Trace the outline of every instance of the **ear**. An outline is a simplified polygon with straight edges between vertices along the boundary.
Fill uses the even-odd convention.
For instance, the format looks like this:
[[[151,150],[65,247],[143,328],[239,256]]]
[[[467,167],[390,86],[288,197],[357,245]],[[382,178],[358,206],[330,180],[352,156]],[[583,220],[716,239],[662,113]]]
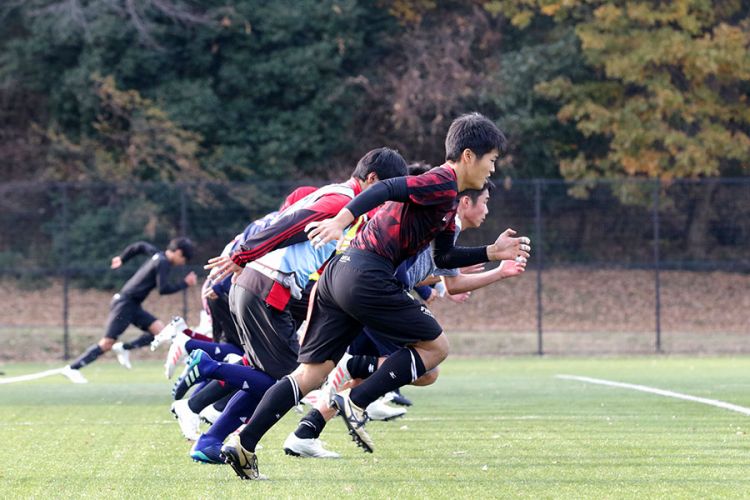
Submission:
[[[370,184],[374,184],[375,182],[379,181],[378,175],[374,172],[371,172],[367,175],[366,179],[366,183]]]
[[[471,163],[476,156],[474,152],[470,149],[466,148],[468,149],[464,149],[461,155],[462,160],[467,163]]]

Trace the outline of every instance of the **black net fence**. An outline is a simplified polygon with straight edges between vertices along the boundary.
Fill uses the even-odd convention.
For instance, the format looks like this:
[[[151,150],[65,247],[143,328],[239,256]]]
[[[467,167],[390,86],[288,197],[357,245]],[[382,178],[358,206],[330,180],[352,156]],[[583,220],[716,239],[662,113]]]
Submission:
[[[607,181],[572,183],[549,180],[500,182],[493,191],[484,225],[461,233],[459,245],[488,244],[508,227],[532,238],[533,254],[525,274],[476,291],[465,304],[440,299],[432,307],[451,338],[454,352],[470,354],[562,354],[719,353],[750,352],[750,320],[750,178],[657,183],[652,181]],[[187,269],[174,269],[175,280],[191,269],[205,277],[202,266],[250,222],[276,210],[289,192],[301,185],[323,185],[320,181],[293,180],[247,184],[0,183],[0,285],[4,298],[0,314],[1,359],[26,359],[24,346],[35,345],[38,358],[66,357],[101,334],[111,296],[140,264],[138,258],[117,270],[110,270],[110,259],[132,241],[145,240],[163,248],[172,237],[186,235],[196,243],[196,256]],[[178,313],[197,323],[200,301],[197,287],[180,295],[149,298],[145,307],[164,320]]]

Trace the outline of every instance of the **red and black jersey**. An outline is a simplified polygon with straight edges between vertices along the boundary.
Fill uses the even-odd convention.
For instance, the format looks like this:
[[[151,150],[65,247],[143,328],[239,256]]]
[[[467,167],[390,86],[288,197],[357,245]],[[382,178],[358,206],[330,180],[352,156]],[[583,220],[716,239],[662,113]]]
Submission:
[[[352,242],[351,247],[369,251],[389,259],[395,266],[423,249],[440,233],[452,242],[455,231],[455,217],[458,205],[458,185],[455,171],[447,165],[435,168],[422,175],[405,177],[392,180],[394,182],[405,182],[405,193],[399,193],[398,197],[409,201],[389,201],[379,210]]]
[[[232,254],[231,258],[233,262],[242,267],[249,262],[257,259],[276,249],[292,245],[307,240],[305,228],[310,222],[324,220],[335,216],[352,198],[361,192],[361,186],[355,179],[351,179],[341,186],[345,189],[337,190],[332,186],[329,192],[318,197],[319,192],[327,187],[312,193],[285,209],[271,226],[253,235],[242,244],[239,250]]]

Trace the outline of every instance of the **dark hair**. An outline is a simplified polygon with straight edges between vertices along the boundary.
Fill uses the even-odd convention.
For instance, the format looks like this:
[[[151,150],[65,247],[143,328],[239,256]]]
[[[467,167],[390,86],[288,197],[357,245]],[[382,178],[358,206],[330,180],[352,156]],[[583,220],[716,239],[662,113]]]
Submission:
[[[459,200],[464,196],[468,196],[471,200],[473,205],[476,203],[480,195],[484,192],[492,193],[495,187],[494,183],[488,179],[485,183],[481,189],[468,189],[461,191],[458,195]]]
[[[390,178],[403,176],[407,175],[407,166],[405,161],[398,151],[389,148],[383,147],[369,151],[361,158],[353,172],[352,177],[365,181],[368,175],[373,172],[377,175],[379,180],[384,180]]]
[[[194,245],[191,240],[185,237],[179,237],[171,240],[167,246],[167,250],[175,251],[180,250],[187,261],[192,258],[194,249]]]
[[[422,162],[415,162],[408,165],[407,169],[408,171],[408,175],[413,176],[420,175],[425,173],[432,169],[432,166],[426,163]]]
[[[507,147],[507,139],[501,130],[489,119],[477,112],[462,115],[453,121],[448,131],[445,142],[446,156],[446,161],[458,161],[463,151],[469,149],[479,157],[483,156],[496,148],[500,154],[505,154]]]

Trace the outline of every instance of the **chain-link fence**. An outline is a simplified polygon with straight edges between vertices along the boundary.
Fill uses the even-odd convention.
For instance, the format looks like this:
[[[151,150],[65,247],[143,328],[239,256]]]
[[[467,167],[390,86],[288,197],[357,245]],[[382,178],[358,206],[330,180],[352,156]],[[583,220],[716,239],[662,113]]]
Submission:
[[[667,185],[651,181],[606,181],[573,183],[551,180],[502,182],[491,196],[490,213],[481,229],[463,232],[458,244],[487,244],[508,226],[533,239],[533,255],[525,275],[478,291],[461,306],[444,299],[433,306],[458,352],[492,354],[555,354],[681,352],[748,352],[750,296],[750,178],[694,181],[678,180]],[[287,194],[303,181],[243,184],[0,183],[0,286],[4,297],[0,315],[1,358],[26,359],[28,349],[40,354],[35,358],[69,357],[82,345],[99,336],[107,314],[108,298],[141,263],[137,260],[116,271],[109,270],[110,259],[132,241],[147,240],[163,247],[172,236],[187,235],[197,243],[196,257],[189,267],[202,275],[202,262],[215,255],[250,222],[277,208]],[[176,297],[149,298],[145,306],[164,319],[179,312],[195,323],[200,304],[196,288]]]

